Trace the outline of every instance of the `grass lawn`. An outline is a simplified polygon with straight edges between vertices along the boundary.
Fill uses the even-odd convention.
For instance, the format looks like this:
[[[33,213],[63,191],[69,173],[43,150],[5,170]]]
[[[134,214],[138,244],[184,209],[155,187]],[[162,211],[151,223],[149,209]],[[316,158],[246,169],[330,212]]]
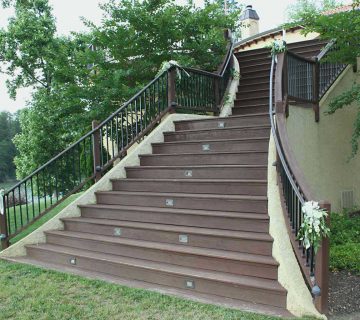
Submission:
[[[0,288],[7,288],[0,291],[0,319],[33,320],[50,319],[73,320],[77,319],[106,320],[134,320],[138,319],[179,320],[226,320],[274,320],[279,318],[260,315],[195,302],[138,289],[129,288],[96,280],[91,280],[72,275],[51,271],[47,271],[30,266],[5,262],[0,260]]]
[[[353,271],[360,274],[360,212],[354,213],[344,212],[343,214],[331,213],[330,254],[330,269],[334,271],[343,270]]]
[[[42,217],[38,220],[32,225],[27,228],[22,232],[11,240],[11,244],[13,244],[26,236],[46,222],[57,214],[68,205],[83,193],[78,193],[73,195],[72,195]],[[16,206],[15,212],[16,216],[16,220],[19,227],[19,223],[21,220],[21,211],[22,213],[22,218],[25,223],[27,220],[27,215],[32,218],[33,212],[31,203],[28,207],[28,212],[26,212],[26,206],[22,204],[20,211],[20,206]],[[40,207],[42,211],[45,207],[44,199],[40,199]],[[11,230],[15,230],[15,223],[13,218],[10,221]],[[39,211],[39,206],[37,203],[35,206],[35,216],[37,216]],[[10,210],[10,216],[13,217],[14,213],[13,207]]]

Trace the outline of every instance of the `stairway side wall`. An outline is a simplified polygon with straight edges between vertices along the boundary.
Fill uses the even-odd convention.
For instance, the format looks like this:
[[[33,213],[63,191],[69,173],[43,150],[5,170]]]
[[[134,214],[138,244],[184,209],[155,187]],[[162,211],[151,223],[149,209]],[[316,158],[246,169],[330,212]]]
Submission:
[[[272,254],[279,264],[278,275],[278,281],[287,291],[287,310],[296,316],[308,316],[324,318],[316,309],[313,303],[311,294],[305,283],[302,274],[291,245],[290,239],[287,232],[286,223],[282,210],[279,189],[277,182],[277,176],[276,167],[272,165],[276,160],[276,149],[272,134],[269,143],[268,170],[268,211],[270,218],[270,234],[274,240]]]
[[[333,211],[342,211],[341,198],[341,192],[345,190],[354,190],[354,204],[360,206],[360,160],[360,151],[355,157],[351,158],[351,139],[354,121],[356,117],[358,108],[355,104],[345,107],[331,115],[324,114],[328,108],[329,103],[339,94],[351,88],[354,83],[360,84],[360,72],[354,73],[350,65],[337,80],[332,87],[323,98],[320,104],[320,120],[317,124],[314,120],[314,111],[310,108],[305,108],[293,105],[289,106],[289,116],[287,120],[287,130],[291,147],[299,166],[304,173],[307,183],[318,200],[327,200],[331,202]]]
[[[171,114],[164,118],[160,125],[149,134],[141,143],[134,146],[128,151],[128,155],[111,170],[97,183],[87,190],[86,192],[64,209],[57,215],[44,224],[29,235],[0,253],[0,258],[6,258],[17,257],[26,255],[26,251],[25,246],[31,244],[45,243],[45,232],[51,230],[63,230],[64,226],[60,219],[80,216],[80,212],[79,205],[94,204],[96,201],[95,192],[112,190],[112,186],[111,179],[126,178],[126,173],[125,168],[131,166],[136,166],[140,164],[139,157],[140,154],[148,154],[152,153],[152,143],[164,142],[164,138],[163,133],[167,131],[175,131],[174,121],[176,121],[209,118],[210,116],[187,114]]]

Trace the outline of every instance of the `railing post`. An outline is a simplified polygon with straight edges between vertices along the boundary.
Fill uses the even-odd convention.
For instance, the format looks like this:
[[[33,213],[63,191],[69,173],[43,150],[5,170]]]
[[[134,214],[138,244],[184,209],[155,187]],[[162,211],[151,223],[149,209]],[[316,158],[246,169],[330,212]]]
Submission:
[[[9,247],[7,223],[6,214],[6,206],[5,201],[4,190],[0,190],[0,237],[1,249],[3,250]]]
[[[313,107],[315,115],[315,121],[318,122],[319,120],[319,116],[320,112],[319,107],[319,94],[320,76],[320,72],[319,63],[317,58],[315,58],[315,61],[313,65],[313,98],[314,102]]]
[[[170,109],[170,113],[174,113],[176,112],[175,109],[177,105],[176,100],[176,70],[174,67],[168,70],[168,106]]]
[[[220,102],[221,104],[220,97],[220,78],[216,77],[214,79],[214,102],[215,106],[214,106],[216,110],[219,110]]]
[[[98,130],[93,133],[93,167],[95,178],[95,182],[98,182],[101,178],[101,161],[100,156],[101,158],[100,141],[100,130]],[[100,124],[95,120],[93,121],[92,122],[92,129],[94,129]]]
[[[320,296],[315,297],[315,305],[318,311],[324,314],[328,313],[328,305],[329,283],[329,238],[324,238],[318,251],[315,258],[315,275],[316,283],[320,288]],[[328,212],[327,225],[330,226],[330,218],[331,206],[329,202],[323,201],[319,203],[320,207]]]

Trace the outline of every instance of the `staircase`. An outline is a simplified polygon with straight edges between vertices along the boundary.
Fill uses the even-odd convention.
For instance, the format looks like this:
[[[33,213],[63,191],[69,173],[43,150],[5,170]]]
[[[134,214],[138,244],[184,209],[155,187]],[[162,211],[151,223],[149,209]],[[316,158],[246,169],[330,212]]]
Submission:
[[[97,204],[81,206],[81,217],[63,219],[65,230],[46,232],[46,244],[27,245],[27,256],[17,260],[51,268],[74,270],[81,274],[91,273],[100,279],[110,275],[114,279],[136,281],[137,286],[159,289],[198,298],[203,297],[208,301],[223,303],[278,315],[290,315],[286,310],[287,291],[278,283],[278,264],[272,256],[272,238],[269,234],[269,217],[267,213],[267,183],[268,147],[270,131],[268,111],[270,57],[267,48],[237,53],[242,75],[232,117],[175,122],[175,132],[164,132],[164,143],[153,144],[153,154],[140,155],[140,166],[126,168],[127,179],[112,180],[113,190],[96,194]],[[319,51],[323,45],[315,41],[290,45],[295,52],[309,56]]]

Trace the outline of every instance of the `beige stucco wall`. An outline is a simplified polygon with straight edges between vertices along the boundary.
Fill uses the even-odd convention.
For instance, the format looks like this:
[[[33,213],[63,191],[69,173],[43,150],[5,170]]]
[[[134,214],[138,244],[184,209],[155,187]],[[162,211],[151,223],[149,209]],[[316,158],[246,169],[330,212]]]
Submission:
[[[355,83],[360,83],[360,73],[354,73],[350,65],[339,78],[331,89],[323,98],[320,104],[320,120],[318,124],[314,120],[314,113],[312,109],[295,106],[289,106],[289,116],[287,120],[287,128],[290,142],[297,161],[304,174],[308,184],[317,200],[329,200],[332,205],[332,209],[337,211],[341,210],[341,190],[354,190],[354,196],[355,204],[360,205],[360,153],[350,160],[351,150],[350,141],[353,129],[353,125],[357,112],[357,106],[353,105],[337,111],[332,115],[325,115],[329,102],[335,97],[349,88]]]
[[[246,19],[242,21],[241,30],[241,35],[243,39],[253,36],[259,33],[259,20],[250,19]]]
[[[174,121],[207,118],[211,116],[182,114],[171,114],[166,117],[157,128],[150,133],[140,144],[136,145],[129,149],[128,155],[111,170],[97,183],[95,184],[82,195],[68,206],[65,208],[57,215],[26,237],[0,253],[0,258],[6,258],[17,257],[26,255],[25,246],[29,244],[45,243],[45,231],[54,230],[63,230],[63,224],[60,219],[63,218],[76,217],[80,216],[80,212],[79,205],[91,204],[96,202],[95,192],[100,191],[108,191],[112,189],[111,179],[124,178],[126,177],[126,173],[125,168],[131,166],[136,166],[140,164],[139,157],[140,154],[148,154],[152,153],[151,143],[164,142],[163,131],[175,131]]]
[[[301,30],[297,30],[293,31],[286,32],[285,39],[288,44],[307,40],[311,40],[316,38],[320,35],[317,33],[310,33],[305,36],[305,35],[301,33]],[[281,33],[280,35],[276,35],[274,38],[270,37],[263,39],[260,38],[256,43],[252,42],[251,43],[250,45],[249,45],[239,51],[244,51],[257,49],[262,48],[269,45],[275,40],[282,40],[283,38]]]

